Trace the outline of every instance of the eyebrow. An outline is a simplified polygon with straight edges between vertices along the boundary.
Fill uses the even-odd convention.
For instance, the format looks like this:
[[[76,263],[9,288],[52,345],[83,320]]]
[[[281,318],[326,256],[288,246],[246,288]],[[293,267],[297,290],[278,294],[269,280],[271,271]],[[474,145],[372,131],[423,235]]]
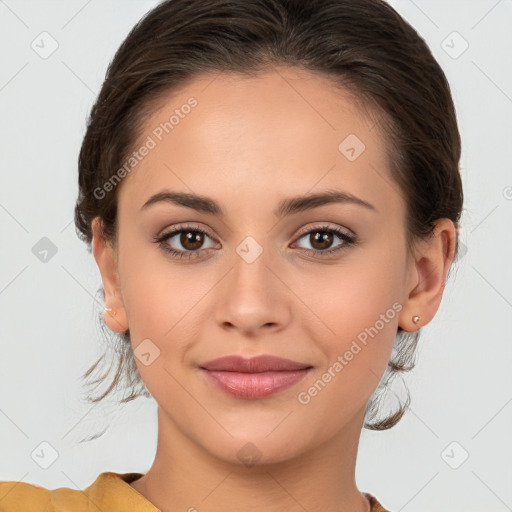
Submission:
[[[329,204],[336,203],[355,204],[375,212],[377,211],[373,205],[347,192],[335,190],[328,190],[321,193],[313,194],[285,199],[281,201],[273,213],[280,218]],[[153,195],[147,200],[141,208],[141,211],[145,210],[152,205],[161,202],[165,202],[193,209],[197,211],[210,214],[221,217],[226,216],[218,202],[208,197],[189,193],[175,192],[164,190]]]

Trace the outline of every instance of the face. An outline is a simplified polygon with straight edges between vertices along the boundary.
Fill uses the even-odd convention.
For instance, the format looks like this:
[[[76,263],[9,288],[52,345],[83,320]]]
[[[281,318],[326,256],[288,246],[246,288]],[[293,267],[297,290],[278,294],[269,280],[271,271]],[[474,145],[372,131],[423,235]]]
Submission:
[[[233,75],[201,76],[167,99],[147,121],[135,151],[146,145],[118,191],[118,241],[114,258],[118,280],[116,296],[117,322],[107,324],[115,330],[129,329],[140,375],[169,425],[218,458],[237,462],[240,448],[250,441],[264,462],[281,461],[343,436],[354,424],[360,429],[366,405],[386,367],[415,275],[406,253],[405,202],[390,175],[385,145],[376,120],[321,76],[284,69],[248,79]],[[310,368],[285,388],[261,397],[238,396],[218,387],[201,366],[214,359],[229,355],[253,356],[270,355],[290,359]],[[200,210],[190,199],[151,198],[159,193],[192,194],[208,199]],[[330,201],[288,201],[333,191]],[[113,292],[104,275],[106,293]]]

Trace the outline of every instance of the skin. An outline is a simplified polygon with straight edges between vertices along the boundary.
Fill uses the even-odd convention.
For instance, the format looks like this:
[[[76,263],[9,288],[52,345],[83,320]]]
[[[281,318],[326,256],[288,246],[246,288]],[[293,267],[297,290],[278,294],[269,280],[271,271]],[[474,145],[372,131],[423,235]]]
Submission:
[[[93,222],[93,251],[104,285],[106,307],[114,309],[117,315],[105,314],[106,324],[114,331],[130,330],[133,350],[147,338],[160,350],[160,356],[147,366],[135,358],[142,378],[158,405],[158,448],[150,471],[130,485],[164,512],[174,510],[229,511],[368,511],[371,507],[354,482],[356,458],[365,409],[390,358],[397,327],[411,332],[430,322],[439,308],[449,267],[454,257],[457,230],[449,219],[439,219],[433,238],[417,242],[413,254],[406,251],[405,202],[391,175],[377,119],[319,75],[296,69],[276,69],[251,79],[227,74],[198,76],[178,93],[170,94],[146,123],[141,142],[193,95],[199,104],[173,128],[119,185],[117,245],[109,245],[102,235],[99,218]],[[197,365],[228,354],[275,355],[313,365],[313,371],[293,387],[260,400],[246,400],[222,393],[204,379]],[[272,212],[281,199],[329,190],[344,190],[374,205],[375,211],[351,203],[333,203],[278,219]],[[298,394],[309,389],[346,352],[357,335],[375,323],[396,302],[402,308],[306,405],[298,402]],[[208,232],[193,259],[174,259],[151,238],[189,222]],[[197,193],[217,200],[225,212],[223,218],[162,201],[140,212],[148,197],[163,190]],[[324,247],[304,232],[327,225],[357,235],[359,242],[325,258],[320,251],[345,244],[336,234]],[[355,134],[367,147],[354,161],[349,161],[337,147],[350,134]],[[254,238],[264,251],[250,264],[235,251],[248,235]],[[253,466],[244,465],[237,452],[250,441],[261,455]],[[182,245],[179,235],[165,242],[178,251],[194,250],[194,244]],[[418,325],[412,322],[413,315],[422,317]]]

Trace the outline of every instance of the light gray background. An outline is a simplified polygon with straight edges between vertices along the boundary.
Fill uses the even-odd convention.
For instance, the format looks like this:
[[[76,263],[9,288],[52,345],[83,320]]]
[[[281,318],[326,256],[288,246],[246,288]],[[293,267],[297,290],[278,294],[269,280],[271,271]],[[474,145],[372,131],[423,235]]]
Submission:
[[[121,408],[112,401],[95,408],[82,401],[81,375],[102,351],[103,340],[97,333],[95,295],[101,279],[93,258],[74,233],[73,210],[77,193],[77,158],[88,112],[103,80],[108,63],[129,30],[156,1],[96,0],[64,1],[0,0],[0,177],[1,264],[0,269],[0,480],[21,480],[51,488],[63,486],[83,490],[103,471],[146,472],[156,451],[156,407],[153,400],[141,398]],[[359,489],[373,493],[389,510],[410,512],[431,510],[476,512],[512,510],[512,335],[511,238],[512,200],[512,0],[453,1],[395,0],[391,3],[426,40],[448,77],[455,101],[463,143],[461,169],[466,196],[461,235],[465,249],[447,285],[439,314],[423,331],[415,370],[405,378],[412,397],[411,410],[394,429],[380,433],[363,430],[356,473]],[[31,250],[42,237],[50,238],[58,252],[44,263]],[[37,453],[50,453],[43,443],[47,441],[58,453],[57,459],[45,470],[37,462]],[[39,35],[46,30],[59,45],[53,54],[43,59],[30,44],[51,49],[51,39]],[[79,440],[107,427],[111,427],[99,439],[81,444]]]

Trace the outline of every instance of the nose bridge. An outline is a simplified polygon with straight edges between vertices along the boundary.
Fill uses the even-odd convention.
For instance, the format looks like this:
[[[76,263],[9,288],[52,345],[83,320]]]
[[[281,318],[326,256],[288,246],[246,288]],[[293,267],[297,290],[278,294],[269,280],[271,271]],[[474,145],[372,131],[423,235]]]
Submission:
[[[223,296],[218,305],[217,314],[217,320],[224,324],[227,322],[244,330],[251,330],[269,324],[281,326],[288,322],[289,310],[286,298],[286,287],[276,275],[275,266],[275,260],[272,248],[259,242],[253,236],[246,236],[235,248],[235,253],[232,260],[232,268],[225,283]],[[264,239],[270,241],[270,236]]]
[[[236,254],[233,260],[234,265],[232,277],[235,289],[246,292],[248,291],[268,301],[272,295],[279,293],[275,289],[275,274],[271,271],[273,257],[272,256],[272,248],[270,244],[270,237],[261,238],[259,242],[255,237],[248,235],[241,241],[235,249]]]

